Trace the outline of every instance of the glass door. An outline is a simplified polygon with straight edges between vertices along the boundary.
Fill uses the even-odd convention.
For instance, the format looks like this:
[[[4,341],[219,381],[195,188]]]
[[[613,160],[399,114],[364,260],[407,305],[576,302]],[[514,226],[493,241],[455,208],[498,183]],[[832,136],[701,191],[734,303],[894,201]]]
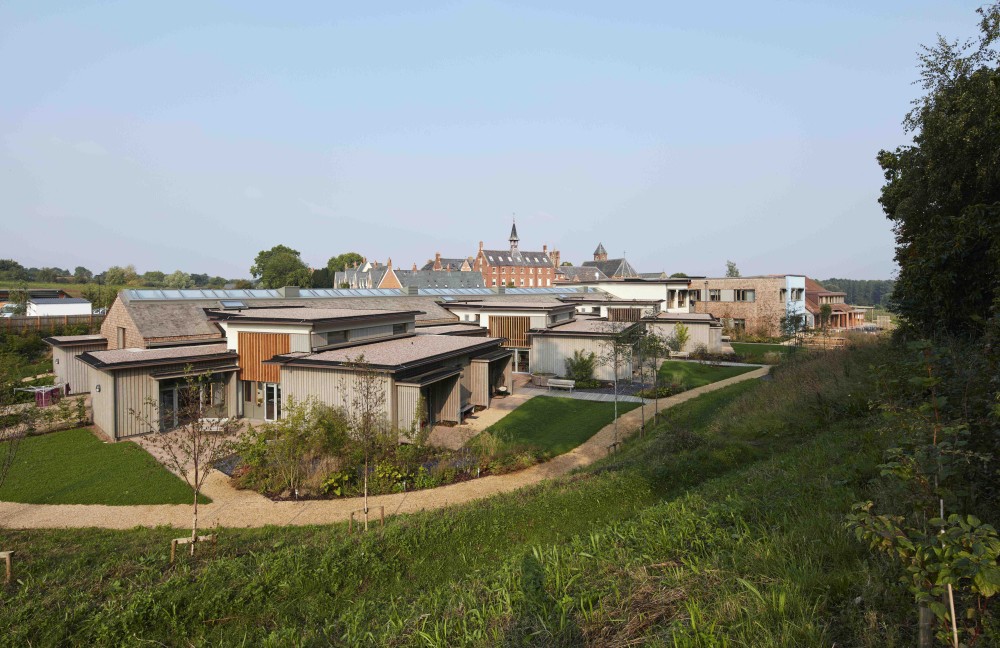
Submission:
[[[275,421],[280,418],[281,410],[281,394],[280,385],[272,383],[265,383],[265,420],[270,421]]]

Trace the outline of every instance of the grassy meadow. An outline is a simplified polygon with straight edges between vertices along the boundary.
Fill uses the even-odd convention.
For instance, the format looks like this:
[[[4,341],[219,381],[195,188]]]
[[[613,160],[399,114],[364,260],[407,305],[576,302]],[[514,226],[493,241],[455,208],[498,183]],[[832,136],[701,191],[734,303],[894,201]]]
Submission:
[[[898,574],[849,535],[842,522],[851,502],[871,496],[886,439],[863,396],[875,347],[846,353],[810,354],[776,367],[773,381],[747,381],[698,398],[669,411],[657,427],[603,461],[565,478],[473,504],[389,519],[384,532],[349,536],[344,525],[223,530],[219,550],[167,565],[171,529],[0,531],[0,547],[17,551],[17,582],[0,591],[0,635],[13,645],[166,643],[171,645],[576,646],[676,645],[681,646],[912,646],[914,625],[907,593],[893,584]]]
[[[673,361],[667,360],[662,363],[659,369],[659,378],[662,383],[667,384],[674,383],[682,386],[684,390],[689,390],[755,370],[755,367],[747,367],[716,365],[687,361]]]

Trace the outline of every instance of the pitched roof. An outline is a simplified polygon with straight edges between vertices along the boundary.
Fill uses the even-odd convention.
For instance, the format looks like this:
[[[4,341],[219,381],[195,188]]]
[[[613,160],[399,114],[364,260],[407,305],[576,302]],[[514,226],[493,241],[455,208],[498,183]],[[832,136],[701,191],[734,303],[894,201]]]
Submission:
[[[516,223],[512,223],[512,227],[511,232],[509,239],[509,240],[514,241],[519,241],[519,239],[516,228]]]
[[[490,265],[495,266],[506,266],[545,267],[552,266],[551,260],[547,252],[534,251],[506,250],[488,250],[484,249],[482,251]]]
[[[625,258],[618,258],[616,259],[609,259],[605,261],[588,261],[581,264],[586,267],[592,267],[600,269],[608,278],[638,278],[639,274]]]
[[[467,263],[469,259],[463,258],[446,258],[442,257],[440,260],[442,269],[446,269],[450,266],[454,270],[459,270],[463,264]],[[424,266],[420,268],[423,271],[428,271],[433,270],[436,262],[436,260],[432,259],[427,262]]]
[[[571,266],[562,266],[556,269],[556,275],[563,275],[564,279],[570,281],[598,281],[607,280],[608,276],[603,273],[599,267]]]
[[[594,250],[594,255],[606,255],[607,253],[602,243],[599,243],[598,247]]]
[[[443,270],[439,271],[429,270],[414,271],[410,270],[394,270],[401,285],[405,288],[411,287],[426,288],[484,288],[485,284],[481,273],[456,270]]]

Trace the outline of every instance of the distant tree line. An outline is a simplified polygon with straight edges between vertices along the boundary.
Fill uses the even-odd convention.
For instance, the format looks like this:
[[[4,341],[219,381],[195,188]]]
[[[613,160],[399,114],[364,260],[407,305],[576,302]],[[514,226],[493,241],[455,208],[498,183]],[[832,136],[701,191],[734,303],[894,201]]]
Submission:
[[[829,291],[846,293],[846,302],[853,305],[870,306],[882,306],[887,305],[889,297],[892,292],[895,282],[891,280],[865,280],[832,278],[819,282]]]

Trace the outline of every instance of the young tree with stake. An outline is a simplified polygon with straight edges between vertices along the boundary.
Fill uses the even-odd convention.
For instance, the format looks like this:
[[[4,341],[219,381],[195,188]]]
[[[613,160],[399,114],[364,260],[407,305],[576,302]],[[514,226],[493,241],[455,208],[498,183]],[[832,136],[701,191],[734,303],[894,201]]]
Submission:
[[[362,354],[348,364],[353,371],[351,376],[345,379],[345,392],[350,393],[348,414],[351,422],[352,435],[363,451],[364,459],[364,478],[363,476],[365,530],[368,531],[368,477],[371,463],[377,450],[388,441],[391,426],[386,416],[386,406],[387,400],[385,375],[375,370]]]
[[[147,399],[143,411],[130,410],[130,414],[152,433],[150,437],[152,444],[160,453],[166,467],[183,478],[193,493],[192,526],[190,540],[190,554],[195,555],[195,544],[208,538],[198,536],[198,500],[206,480],[215,464],[232,453],[232,441],[240,427],[236,420],[210,411],[224,398],[225,384],[213,379],[212,373],[195,375],[189,364],[185,369],[185,374],[177,386],[177,406],[168,408],[153,399]]]
[[[618,444],[618,413],[619,379],[620,372],[631,363],[635,344],[633,337],[628,334],[633,324],[628,322],[605,322],[601,329],[606,335],[600,342],[601,353],[599,357],[599,363],[612,369],[613,373],[614,397],[614,444]]]

